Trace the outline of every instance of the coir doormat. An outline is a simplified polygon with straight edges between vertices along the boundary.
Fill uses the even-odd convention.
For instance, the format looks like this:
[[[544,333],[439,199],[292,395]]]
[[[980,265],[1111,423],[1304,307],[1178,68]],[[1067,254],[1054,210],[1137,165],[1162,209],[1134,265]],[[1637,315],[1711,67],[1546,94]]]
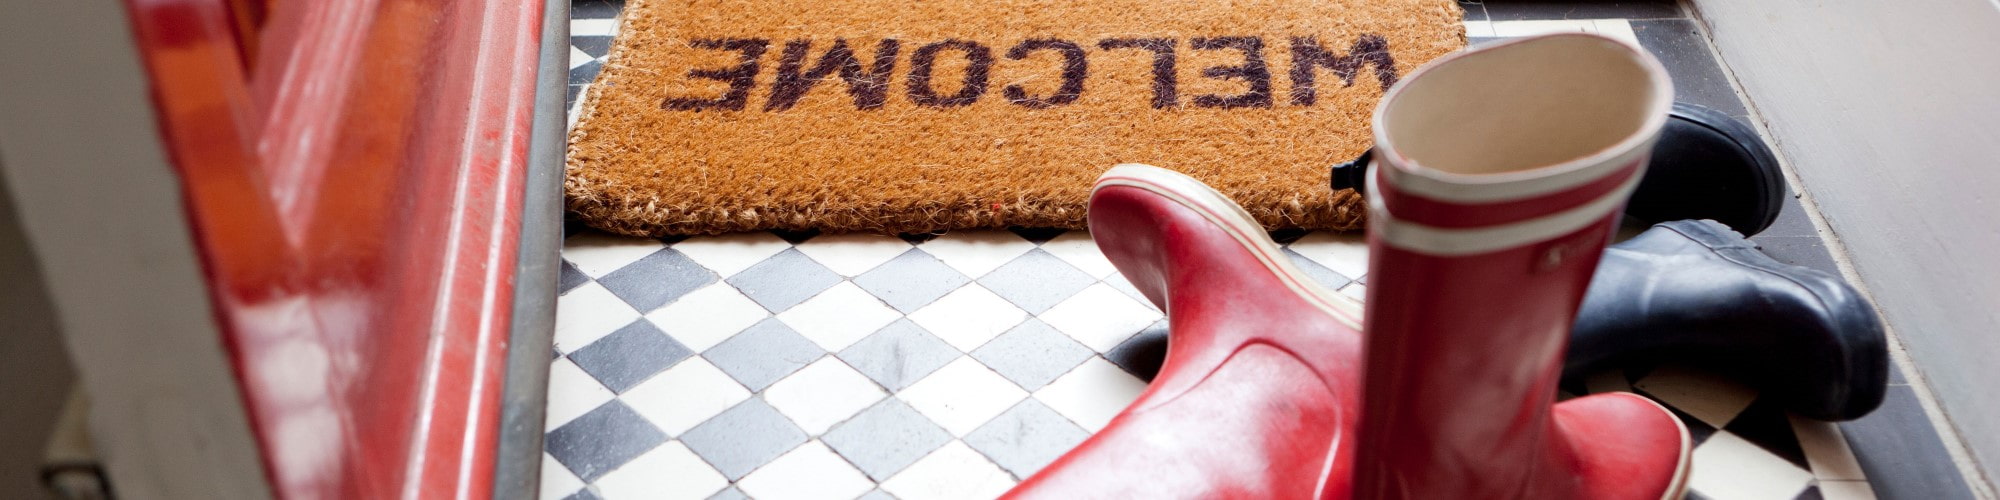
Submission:
[[[567,182],[568,207],[592,226],[630,235],[692,234],[765,229],[902,232],[1010,226],[1082,228],[1091,181],[1114,163],[1139,162],[1183,171],[1230,195],[1267,227],[1358,228],[1364,210],[1354,192],[1329,193],[1326,169],[1365,150],[1373,105],[1400,74],[1465,45],[1460,10],[1453,0],[840,0],[797,1],[631,0],[604,68],[591,89],[572,133]]]

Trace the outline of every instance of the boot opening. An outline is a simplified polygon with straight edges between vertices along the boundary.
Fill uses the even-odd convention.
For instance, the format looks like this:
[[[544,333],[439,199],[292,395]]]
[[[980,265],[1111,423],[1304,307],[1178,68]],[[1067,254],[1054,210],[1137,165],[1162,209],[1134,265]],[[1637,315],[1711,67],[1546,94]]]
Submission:
[[[1504,44],[1446,60],[1410,78],[1381,105],[1377,125],[1381,140],[1417,168],[1462,175],[1504,174],[1560,165],[1598,154],[1627,149],[1657,128],[1671,99],[1671,86],[1655,76],[1645,55],[1629,45],[1601,37],[1580,34],[1550,36]]]

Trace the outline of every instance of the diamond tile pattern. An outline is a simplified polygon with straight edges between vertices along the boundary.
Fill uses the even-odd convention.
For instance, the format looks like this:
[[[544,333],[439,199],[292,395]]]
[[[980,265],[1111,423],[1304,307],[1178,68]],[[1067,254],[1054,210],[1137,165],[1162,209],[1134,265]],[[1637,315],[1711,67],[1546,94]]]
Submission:
[[[822,443],[815,440],[799,447],[764,465],[737,483],[737,487],[748,496],[759,499],[782,500],[813,500],[827,498],[853,498],[874,488],[874,483]]]
[[[787,249],[728,278],[728,283],[738,288],[748,297],[773,312],[784,311],[841,282],[841,277],[795,249]]]
[[[984,287],[1032,314],[1041,314],[1096,281],[1093,277],[1081,271],[1043,250],[1035,249],[1000,267],[979,280]]]
[[[683,362],[623,393],[618,397],[659,428],[671,435],[679,435],[719,413],[749,398],[751,394],[747,389],[705,359],[697,357]]]
[[[843,282],[813,298],[779,314],[779,319],[824,349],[834,351],[844,349],[897,319],[900,314],[885,305],[882,301],[851,283]]]
[[[961,288],[909,315],[910,320],[962,351],[972,351],[1028,317],[1026,313],[1009,302],[978,284],[971,284]]]
[[[825,432],[833,425],[844,420],[887,396],[882,388],[835,357],[824,357],[794,373],[765,391],[764,398],[808,433],[816,435]]]
[[[761,399],[752,398],[712,418],[678,438],[691,449],[732,481],[739,479],[807,440],[808,436],[777,410]]]
[[[569,355],[571,361],[615,392],[623,392],[631,387],[690,356],[694,353],[653,326],[651,322],[641,319]]]
[[[673,301],[716,280],[716,274],[703,268],[679,252],[669,249],[663,249],[597,279],[597,282],[639,311],[650,311]]]
[[[667,436],[621,402],[614,401],[605,404],[548,433],[545,445],[548,453],[584,481],[593,481],[608,472],[625,464],[650,449],[666,441]]]
[[[1038,319],[1029,319],[971,353],[973,358],[993,369],[1026,390],[1037,390],[1093,355],[1091,351]]]
[[[780,321],[767,319],[707,351],[702,355],[732,377],[754,391],[761,391],[773,383],[820,357],[824,351]]]
[[[902,498],[991,498],[1042,468],[1101,427],[1142,391],[1165,355],[1169,326],[1162,315],[1104,258],[1086,231],[1021,229],[892,236],[760,232],[663,240],[619,237],[584,229],[569,237],[563,250],[541,498]],[[1697,441],[1692,498],[1802,498],[1869,493],[1870,482],[1836,425],[1788,417],[1744,389],[1694,371],[1669,367],[1569,382],[1567,394],[1629,389],[1660,400],[1682,418]],[[1365,290],[1368,251],[1360,235],[1292,230],[1276,233],[1299,270],[1328,287],[1359,298]],[[622,0],[577,0],[572,29],[572,100],[603,65]],[[1552,29],[1540,21],[1488,20],[1485,5],[1463,2],[1473,37]],[[1626,37],[1632,30],[1624,19],[1597,19],[1556,26]]]
[[[906,249],[904,239],[856,240],[873,248],[855,252],[826,245],[815,251],[853,274],[848,278],[771,233],[692,238],[659,247],[654,239],[621,246],[614,238],[586,231],[578,235],[592,264],[565,262],[566,286],[559,303],[556,367],[552,367],[549,454],[547,498],[660,496],[681,497],[707,491],[719,498],[779,498],[866,495],[879,498],[973,498],[995,495],[1040,469],[1100,428],[1142,391],[1166,353],[1168,323],[1099,255],[1084,231],[1068,231],[1038,244],[1009,232],[937,238]],[[1660,400],[1681,416],[1698,442],[1697,463],[1728,463],[1742,470],[1697,472],[1694,496],[1760,498],[1868,490],[1868,483],[1838,437],[1803,443],[1788,430],[1821,423],[1793,419],[1759,404],[1750,390],[1693,370],[1668,367],[1627,376],[1615,373],[1581,382],[1571,393],[1633,390]],[[1351,237],[1306,233],[1286,248],[1300,270],[1329,287],[1360,298],[1366,253]],[[635,287],[623,269],[637,265],[689,281],[687,285]],[[1841,464],[1829,477],[1813,477],[1819,461]],[[807,481],[825,481],[827,490],[795,490]],[[790,233],[791,240],[810,242],[819,237]],[[670,469],[686,479],[661,482]],[[621,294],[603,284],[616,277]],[[751,263],[738,254],[764,255]]]
[[[910,313],[956,289],[970,281],[965,276],[927,253],[913,249],[852,280],[859,286],[901,312]]]
[[[882,490],[904,500],[952,500],[972,498],[994,498],[1005,492],[1017,482],[988,459],[962,442],[954,441],[933,452],[888,480],[881,483]]]
[[[1025,479],[1089,437],[1090,433],[1036,400],[1029,398],[967,435],[963,441],[1010,472],[1018,479]]]
[[[888,399],[862,412],[826,434],[822,439],[835,450],[877,481],[886,479],[931,451],[951,440],[952,436],[906,403],[896,399]]]
[[[959,356],[956,349],[905,318],[892,324],[838,353],[840,358],[887,389],[899,391]]]

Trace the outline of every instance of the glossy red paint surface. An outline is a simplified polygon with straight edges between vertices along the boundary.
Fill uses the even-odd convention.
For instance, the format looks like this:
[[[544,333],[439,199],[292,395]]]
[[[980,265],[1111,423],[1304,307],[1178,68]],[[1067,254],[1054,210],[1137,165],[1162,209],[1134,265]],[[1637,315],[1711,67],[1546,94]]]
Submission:
[[[288,498],[466,498],[490,496],[500,384],[511,295],[541,10],[539,1],[365,0],[275,3],[252,55],[237,38],[230,3],[224,0],[125,0],[152,90],[164,142],[181,177],[184,199],[224,334],[274,491]]]

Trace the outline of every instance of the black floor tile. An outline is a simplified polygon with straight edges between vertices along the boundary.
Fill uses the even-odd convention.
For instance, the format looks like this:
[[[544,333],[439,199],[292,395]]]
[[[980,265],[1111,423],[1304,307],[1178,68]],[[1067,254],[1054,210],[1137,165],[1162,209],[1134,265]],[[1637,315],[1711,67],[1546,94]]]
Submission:
[[[1645,396],[1657,402],[1682,422],[1689,434],[1691,447],[1698,447],[1719,430],[1715,427],[1685,412],[1666,403],[1661,399],[1646,392],[1642,389],[1635,388],[1632,392]]]
[[[1624,18],[1629,19],[1666,19],[1687,18],[1674,0],[1631,0],[1609,1],[1575,0],[1484,0],[1483,5],[1489,19],[1496,21],[1527,20],[1594,19]]]
[[[1776,398],[1759,398],[1722,428],[1788,461],[1802,469],[1810,470],[1805,454],[1782,405]]]
[[[651,311],[674,301],[684,295],[718,280],[718,276],[679,252],[671,249],[663,249],[597,279],[598,283],[642,313]]]
[[[586,54],[594,58],[604,58],[607,54],[613,37],[609,36],[572,36],[570,39],[570,44]]]
[[[1482,2],[1477,0],[1470,1],[1464,0],[1459,0],[1458,4],[1464,11],[1464,20],[1469,21],[1479,21],[1488,19],[1488,15]]]
[[[1788,196],[1778,217],[1772,225],[1754,237],[1819,237],[1817,230],[1797,198]]]
[[[637,457],[667,440],[667,436],[623,403],[613,400],[546,434],[545,448],[548,453],[586,482],[591,481]]]
[[[1923,410],[1913,389],[1908,386],[1890,386],[1881,407],[1866,417],[1839,425],[1864,473],[1882,500],[1914,499],[1949,500],[1974,498]]]
[[[603,65],[601,61],[593,61],[569,70],[569,76],[568,83],[572,85],[591,83],[601,70]]]
[[[580,97],[581,91],[584,85],[578,84],[567,85],[567,94],[565,104],[565,108],[566,110],[572,107]]]
[[[1817,237],[1770,237],[1758,236],[1751,239],[1760,246],[1765,254],[1784,264],[1808,267],[1836,275],[1840,272],[1830,252],[1821,239]]]
[[[568,261],[563,261],[560,268],[558,293],[562,294],[589,282],[590,278]]]
[[[1105,358],[1132,375],[1148,382],[1152,381],[1162,367],[1168,346],[1168,328],[1165,321],[1161,321],[1128,339],[1105,354]]]
[[[1057,228],[1035,228],[1014,226],[1007,229],[1027,240],[1038,244],[1046,242],[1055,238],[1068,231],[1067,229]]]
[[[1302,229],[1292,228],[1269,231],[1269,235],[1274,242],[1283,245],[1288,245],[1307,235],[1310,231]]]
[[[914,245],[919,245],[942,236],[943,232],[910,233],[898,233],[897,236],[901,239]]]
[[[794,245],[800,244],[820,234],[817,229],[797,230],[799,231],[775,229],[769,232]]]
[[[1672,20],[1632,21],[1631,26],[1640,43],[1657,57],[1668,69],[1674,84],[1677,101],[1694,103],[1734,116],[1744,115],[1748,112],[1691,19]]]
[[[658,329],[650,320],[640,319],[570,354],[570,359],[586,372],[598,380],[615,393],[621,393],[696,353]]]
[[[571,19],[604,19],[615,18],[624,7],[625,0],[571,0]]]

